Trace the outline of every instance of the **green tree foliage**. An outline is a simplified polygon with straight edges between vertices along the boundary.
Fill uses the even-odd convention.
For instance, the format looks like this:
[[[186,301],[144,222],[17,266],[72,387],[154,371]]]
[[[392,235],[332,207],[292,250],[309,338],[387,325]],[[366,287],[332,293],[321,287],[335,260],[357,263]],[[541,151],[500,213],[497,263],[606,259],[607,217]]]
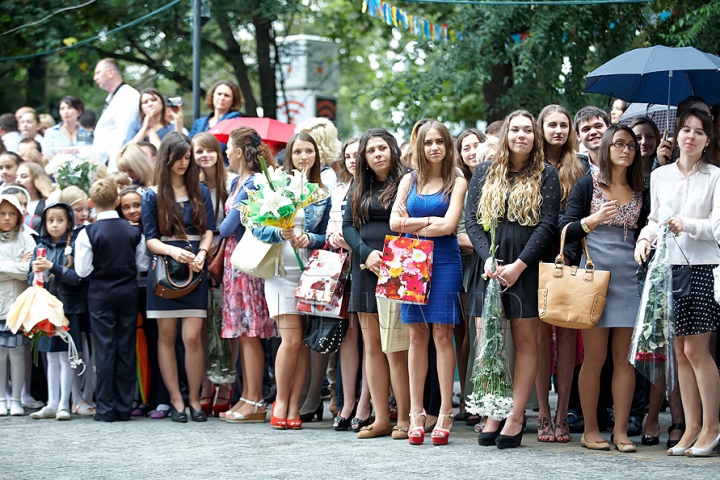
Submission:
[[[672,15],[665,21],[657,20],[647,27],[648,42],[655,44],[661,44],[675,46],[692,46],[700,50],[720,56],[720,2],[716,0],[661,0],[652,6],[654,12],[672,11]]]

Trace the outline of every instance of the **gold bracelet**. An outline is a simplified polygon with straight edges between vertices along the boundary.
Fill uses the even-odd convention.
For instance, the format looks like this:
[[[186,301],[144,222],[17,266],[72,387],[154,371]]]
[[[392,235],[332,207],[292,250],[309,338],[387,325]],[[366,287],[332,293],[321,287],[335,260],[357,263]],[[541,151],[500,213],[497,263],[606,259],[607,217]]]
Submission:
[[[586,218],[582,218],[580,222],[582,228],[585,233],[589,233],[593,230],[589,228],[586,222]]]

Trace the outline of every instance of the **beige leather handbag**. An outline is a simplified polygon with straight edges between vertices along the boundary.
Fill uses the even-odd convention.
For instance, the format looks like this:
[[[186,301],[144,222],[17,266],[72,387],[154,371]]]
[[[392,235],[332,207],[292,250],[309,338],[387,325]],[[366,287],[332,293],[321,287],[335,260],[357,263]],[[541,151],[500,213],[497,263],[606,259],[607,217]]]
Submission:
[[[564,249],[567,226],[563,229],[561,236],[560,252],[553,263],[539,263],[539,279],[538,302],[539,315],[542,321],[555,326],[573,329],[589,329],[595,327],[599,321],[605,305],[607,292],[612,272],[596,270],[589,254],[585,238],[581,239],[586,258],[586,264],[584,269],[564,264]]]
[[[280,243],[265,243],[255,237],[248,227],[231,255],[231,263],[234,268],[242,272],[252,276],[266,279],[278,275],[285,276],[285,272],[282,257],[284,242]]]

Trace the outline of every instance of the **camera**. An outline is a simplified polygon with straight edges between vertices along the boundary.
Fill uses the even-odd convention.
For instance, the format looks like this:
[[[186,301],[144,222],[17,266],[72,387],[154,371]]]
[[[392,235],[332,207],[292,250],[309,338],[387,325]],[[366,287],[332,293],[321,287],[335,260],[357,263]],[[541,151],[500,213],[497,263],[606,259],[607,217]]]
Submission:
[[[182,97],[168,97],[166,100],[166,105],[169,107],[181,107],[183,104]]]

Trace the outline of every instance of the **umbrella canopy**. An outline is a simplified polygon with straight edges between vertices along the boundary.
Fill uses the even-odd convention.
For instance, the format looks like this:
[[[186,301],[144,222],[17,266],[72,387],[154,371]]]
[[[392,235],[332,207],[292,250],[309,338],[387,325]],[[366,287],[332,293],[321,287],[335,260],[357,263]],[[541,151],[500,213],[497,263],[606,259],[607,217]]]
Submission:
[[[264,142],[271,146],[281,143],[287,143],[294,133],[295,126],[269,118],[259,117],[240,117],[232,119],[224,120],[217,123],[215,127],[207,131],[212,134],[222,143],[227,143],[230,133],[234,130],[240,127],[250,127],[256,130]]]
[[[599,93],[622,99],[627,102],[637,102],[676,105],[685,98],[691,95],[702,96],[709,105],[720,102],[720,90],[717,86],[720,82],[720,57],[702,52],[692,47],[675,47],[656,46],[652,47],[636,49],[625,53],[611,60],[587,75],[584,93]]]
[[[669,109],[667,105],[656,105],[645,103],[635,103],[630,104],[618,122],[619,124],[629,126],[635,118],[646,116],[654,121],[660,131],[661,135],[664,129],[668,129],[668,135],[672,138],[677,110],[677,107],[672,106]]]

